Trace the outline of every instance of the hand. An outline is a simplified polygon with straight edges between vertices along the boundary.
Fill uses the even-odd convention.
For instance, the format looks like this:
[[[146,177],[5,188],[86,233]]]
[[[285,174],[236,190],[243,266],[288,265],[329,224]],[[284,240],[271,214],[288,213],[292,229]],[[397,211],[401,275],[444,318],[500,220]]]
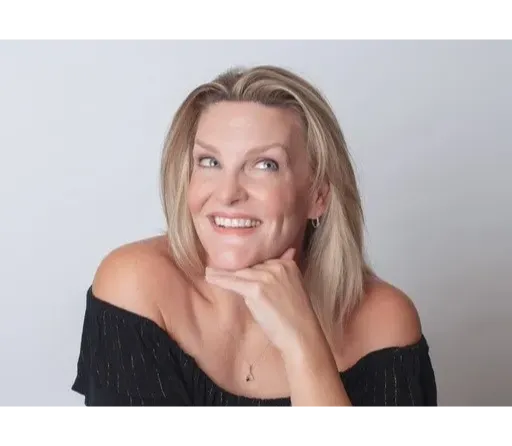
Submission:
[[[293,259],[295,250],[291,247],[278,259],[272,259],[260,264],[233,272],[215,269],[207,267],[205,277],[207,282],[239,294],[244,300],[251,313],[273,343],[283,353],[288,353],[302,346],[304,338],[318,335],[321,331],[319,323],[303,284],[302,275],[297,265]]]

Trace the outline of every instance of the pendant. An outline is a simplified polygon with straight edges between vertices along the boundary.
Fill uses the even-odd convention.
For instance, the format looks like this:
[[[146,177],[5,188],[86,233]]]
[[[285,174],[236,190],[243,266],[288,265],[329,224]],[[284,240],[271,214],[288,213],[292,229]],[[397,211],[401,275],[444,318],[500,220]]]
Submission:
[[[254,377],[252,373],[252,368],[251,366],[249,372],[246,376],[246,382],[253,381],[254,379]]]

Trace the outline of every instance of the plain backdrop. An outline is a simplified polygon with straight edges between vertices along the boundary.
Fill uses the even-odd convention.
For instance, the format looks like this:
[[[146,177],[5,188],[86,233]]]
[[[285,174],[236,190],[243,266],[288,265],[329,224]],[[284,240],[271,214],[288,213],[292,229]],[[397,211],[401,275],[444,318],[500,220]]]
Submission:
[[[317,85],[327,97],[339,119],[357,169],[367,220],[367,250],[377,273],[409,294],[417,305],[431,350],[441,405],[512,405],[512,236],[512,136],[512,42],[444,41],[283,41],[7,42],[0,42],[0,195],[1,203],[0,260],[1,282],[0,313],[0,405],[82,405],[84,399],[70,390],[76,371],[86,292],[101,258],[118,245],[156,234],[165,227],[158,189],[158,172],[162,143],[175,110],[191,89],[228,68],[239,65],[276,64],[295,71]]]

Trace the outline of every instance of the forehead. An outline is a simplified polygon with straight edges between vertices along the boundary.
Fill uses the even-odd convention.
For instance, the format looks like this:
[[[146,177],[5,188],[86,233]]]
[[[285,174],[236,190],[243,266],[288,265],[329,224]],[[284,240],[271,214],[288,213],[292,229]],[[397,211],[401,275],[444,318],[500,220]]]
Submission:
[[[209,106],[201,115],[197,126],[196,138],[221,149],[236,147],[240,150],[253,147],[274,144],[279,144],[292,148],[302,145],[303,137],[303,130],[297,113],[289,109],[268,106],[251,102],[222,102]]]

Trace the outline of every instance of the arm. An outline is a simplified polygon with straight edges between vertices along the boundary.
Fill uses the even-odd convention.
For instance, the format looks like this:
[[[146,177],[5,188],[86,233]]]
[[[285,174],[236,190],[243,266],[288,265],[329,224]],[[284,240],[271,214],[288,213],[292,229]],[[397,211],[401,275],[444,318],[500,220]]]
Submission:
[[[435,401],[435,380],[425,340],[421,338],[421,326],[419,316],[413,302],[400,290],[384,282],[376,281],[367,287],[367,292],[360,307],[353,315],[344,330],[346,341],[341,340],[345,353],[343,362],[353,365],[359,362],[357,368],[351,370],[352,379],[347,383],[350,387],[345,389],[330,347],[318,326],[307,336],[303,336],[300,343],[293,350],[288,349],[283,355],[288,377],[293,405],[343,406],[348,405],[380,406],[387,405],[400,406],[429,404],[428,395]],[[349,394],[354,396],[354,400],[350,401]]]
[[[351,402],[342,383],[333,354],[323,334],[318,331],[315,336],[307,337],[308,341],[299,346],[295,351],[283,356],[290,389],[292,406],[350,406]]]
[[[317,319],[303,285],[300,272],[292,259],[293,250],[288,250],[281,258],[235,272],[206,269],[206,279],[209,283],[237,293],[242,297],[254,317],[281,353],[285,364],[294,405],[350,405],[351,402],[340,378],[334,356]],[[371,352],[388,347],[406,346],[418,340],[421,333],[418,315],[411,301],[399,290],[382,282],[377,282],[368,287],[362,303],[346,327],[340,327],[341,341],[335,348],[344,348],[344,363],[354,363]],[[367,383],[372,389],[381,385],[375,381],[380,376],[377,370]]]

